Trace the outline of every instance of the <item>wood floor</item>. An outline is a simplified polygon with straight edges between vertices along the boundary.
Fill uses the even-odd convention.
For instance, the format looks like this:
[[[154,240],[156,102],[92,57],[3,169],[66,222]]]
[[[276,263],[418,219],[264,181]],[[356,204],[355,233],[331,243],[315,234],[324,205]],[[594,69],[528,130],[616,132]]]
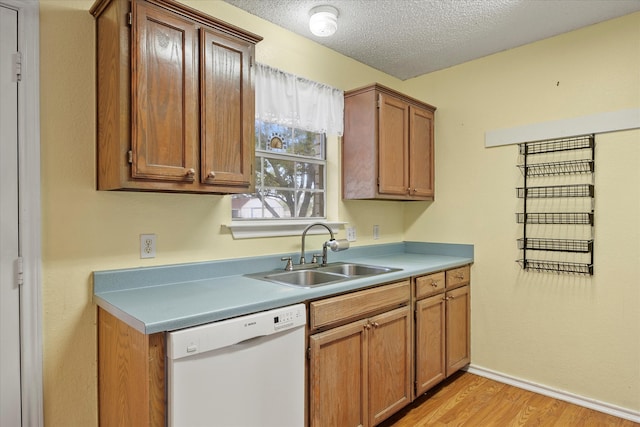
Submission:
[[[510,426],[549,426],[566,427],[573,426],[588,427],[595,426],[636,427],[640,424],[528,391],[465,372],[459,372],[443,383],[417,399],[409,406],[380,425],[384,427],[461,426],[501,427]]]

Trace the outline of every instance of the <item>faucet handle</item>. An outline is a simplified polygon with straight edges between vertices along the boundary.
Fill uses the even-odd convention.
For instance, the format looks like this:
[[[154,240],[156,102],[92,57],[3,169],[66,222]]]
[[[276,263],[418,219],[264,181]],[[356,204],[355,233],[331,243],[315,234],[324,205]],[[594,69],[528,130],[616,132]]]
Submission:
[[[312,263],[318,263],[318,258],[321,258],[322,256],[322,254],[313,254],[312,261]]]
[[[282,257],[281,260],[283,261],[287,261],[285,268],[286,271],[291,271],[293,270],[293,266],[292,257]]]

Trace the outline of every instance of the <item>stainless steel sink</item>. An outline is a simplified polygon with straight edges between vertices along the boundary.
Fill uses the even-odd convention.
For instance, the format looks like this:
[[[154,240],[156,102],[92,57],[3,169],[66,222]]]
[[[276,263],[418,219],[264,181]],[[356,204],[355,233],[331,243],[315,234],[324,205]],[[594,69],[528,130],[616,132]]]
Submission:
[[[400,270],[386,267],[351,263],[335,263],[337,264],[332,264],[325,267],[320,267],[318,271],[335,273],[344,275],[349,277],[358,276],[363,276],[376,275]]]
[[[321,267],[317,266],[290,271],[270,271],[268,272],[249,274],[245,276],[268,281],[275,283],[291,286],[309,288],[326,285],[368,276],[372,276],[400,270],[402,269],[351,263],[336,263]]]
[[[288,271],[268,274],[263,276],[263,279],[278,283],[308,288],[338,282],[346,279],[347,278],[343,275],[320,271],[315,269],[305,269],[307,270]]]

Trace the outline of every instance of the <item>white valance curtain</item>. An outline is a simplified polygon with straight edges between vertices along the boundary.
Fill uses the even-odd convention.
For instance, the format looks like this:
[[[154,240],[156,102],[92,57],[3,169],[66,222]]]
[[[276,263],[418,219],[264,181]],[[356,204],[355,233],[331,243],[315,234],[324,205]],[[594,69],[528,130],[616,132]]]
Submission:
[[[344,102],[343,91],[329,86],[302,78],[262,64],[257,64],[254,68],[255,84],[256,119],[259,120],[326,134],[342,136],[343,132],[343,118]]]

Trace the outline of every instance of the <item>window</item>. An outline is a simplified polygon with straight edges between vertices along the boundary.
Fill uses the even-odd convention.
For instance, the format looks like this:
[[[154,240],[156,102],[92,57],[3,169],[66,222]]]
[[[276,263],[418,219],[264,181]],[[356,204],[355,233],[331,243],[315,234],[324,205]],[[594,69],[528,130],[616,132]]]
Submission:
[[[255,79],[255,102],[256,122],[255,146],[256,152],[255,169],[256,193],[232,196],[232,221],[239,225],[242,220],[245,227],[252,220],[264,223],[283,220],[306,220],[326,219],[326,135],[342,135],[344,98],[342,91],[323,84],[305,79],[262,64],[256,64],[252,69]]]
[[[256,121],[256,152],[255,167],[256,189],[255,194],[234,195],[232,201],[232,220],[280,219],[325,218],[326,195],[325,191],[326,173],[325,134],[313,132],[268,122]]]

